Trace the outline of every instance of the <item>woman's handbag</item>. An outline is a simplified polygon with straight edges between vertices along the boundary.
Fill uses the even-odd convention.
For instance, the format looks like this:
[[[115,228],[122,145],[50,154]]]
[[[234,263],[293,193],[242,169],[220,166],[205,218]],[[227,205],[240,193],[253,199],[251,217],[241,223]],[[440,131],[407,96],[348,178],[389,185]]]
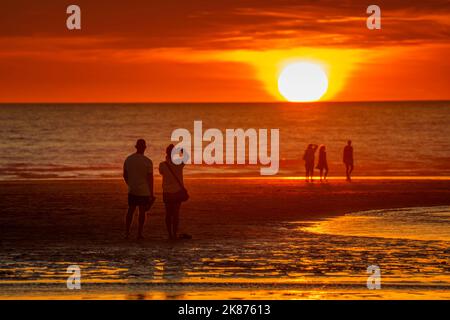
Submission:
[[[167,162],[165,164],[171,173],[174,178],[175,178],[181,189],[181,190],[175,193],[166,196],[166,198],[171,198],[167,200],[169,200],[175,202],[185,202],[189,199],[189,195],[187,191],[183,185],[175,174],[172,170]]]

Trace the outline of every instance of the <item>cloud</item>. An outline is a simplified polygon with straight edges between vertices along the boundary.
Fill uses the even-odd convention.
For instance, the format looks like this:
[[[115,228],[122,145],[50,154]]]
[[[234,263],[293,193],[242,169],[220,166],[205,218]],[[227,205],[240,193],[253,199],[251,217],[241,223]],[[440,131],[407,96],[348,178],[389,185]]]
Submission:
[[[450,51],[448,44],[450,37],[450,8],[447,1],[406,1],[394,0],[377,2],[382,11],[382,30],[370,31],[366,27],[368,1],[294,0],[163,0],[129,0],[125,1],[95,0],[76,0],[82,11],[82,31],[69,31],[66,27],[66,7],[70,2],[49,0],[17,0],[2,3],[0,22],[0,94],[2,101],[266,101],[275,99],[277,64],[285,59],[304,57],[306,51],[311,50],[309,55],[330,64],[332,73],[341,77],[333,82],[344,84],[348,77],[353,90],[347,90],[337,98],[347,100],[375,97],[379,99],[403,98],[423,96],[427,98],[448,97],[448,76],[446,58]],[[411,74],[418,78],[412,85],[399,88],[396,84],[412,78]],[[418,60],[427,58],[419,67],[415,61],[404,62],[409,55]],[[416,47],[425,50],[410,55]],[[396,88],[396,92],[385,92],[385,88]],[[390,77],[387,83],[384,77],[387,72]],[[378,72],[374,81],[374,70]]]
[[[16,0],[3,5],[0,23],[0,37],[8,39],[62,39],[85,38],[86,42],[74,41],[72,50],[83,50],[95,46],[107,49],[148,49],[180,47],[198,50],[273,49],[290,48],[294,46],[314,46],[357,47],[427,43],[448,42],[450,34],[450,8],[447,1],[384,1],[378,3],[382,11],[382,31],[371,31],[365,28],[367,1],[331,1],[327,0],[315,1],[222,0],[206,1],[202,0],[180,1],[169,0],[163,1],[134,0],[122,1],[89,1],[83,0],[77,1],[82,10],[82,31],[68,31],[65,26],[65,2],[47,0],[33,1]],[[87,39],[103,39],[102,44],[95,44]],[[4,43],[0,47],[2,51],[9,49]]]

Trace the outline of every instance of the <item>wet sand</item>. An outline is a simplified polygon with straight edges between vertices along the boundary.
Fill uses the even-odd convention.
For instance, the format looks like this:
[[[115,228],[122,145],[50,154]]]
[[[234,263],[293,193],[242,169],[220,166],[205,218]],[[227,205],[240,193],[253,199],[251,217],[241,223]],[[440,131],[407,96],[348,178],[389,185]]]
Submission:
[[[438,206],[450,204],[450,180],[356,180],[350,184],[339,180],[310,184],[294,179],[187,179],[186,183],[191,195],[190,201],[182,206],[181,231],[192,235],[192,240],[172,242],[166,240],[163,205],[161,201],[160,180],[156,181],[157,201],[151,210],[145,228],[145,241],[123,240],[123,221],[126,208],[126,188],[121,180],[0,182],[0,221],[1,235],[0,298],[135,299],[211,299],[224,298],[285,299],[450,298],[448,242],[338,236],[305,232],[302,228],[318,220],[356,211],[389,208]],[[379,264],[383,271],[383,290],[367,290],[367,265]],[[82,290],[66,289],[66,268],[72,264],[80,265],[82,275]]]

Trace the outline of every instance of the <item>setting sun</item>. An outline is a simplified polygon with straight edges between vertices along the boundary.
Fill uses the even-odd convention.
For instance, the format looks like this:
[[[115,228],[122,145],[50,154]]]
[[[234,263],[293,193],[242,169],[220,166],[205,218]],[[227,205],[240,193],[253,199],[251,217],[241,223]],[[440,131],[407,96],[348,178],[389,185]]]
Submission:
[[[287,65],[280,74],[278,80],[278,89],[281,95],[287,100],[293,102],[307,102],[319,100],[326,92],[328,88],[328,77],[322,68],[316,64],[308,62],[299,62]]]

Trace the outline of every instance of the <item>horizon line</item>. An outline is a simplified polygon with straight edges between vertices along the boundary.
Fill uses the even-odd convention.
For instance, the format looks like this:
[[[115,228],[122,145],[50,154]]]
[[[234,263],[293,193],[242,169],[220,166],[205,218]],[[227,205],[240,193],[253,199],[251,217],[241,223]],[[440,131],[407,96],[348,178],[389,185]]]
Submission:
[[[81,101],[82,102],[60,101],[46,102],[42,101],[28,102],[0,102],[0,105],[5,105],[12,104],[19,105],[42,104],[48,104],[46,105],[55,104],[110,104],[143,104],[141,105],[150,104],[277,104],[284,103],[282,104],[303,105],[313,104],[336,103],[382,103],[405,102],[450,102],[450,98],[448,99],[412,99],[402,100],[398,99],[390,100],[329,100],[320,101],[302,102],[278,101],[157,101],[135,102],[131,101],[127,102],[123,101],[99,101],[95,102]]]
[[[194,175],[187,175],[183,178],[186,180],[261,180],[298,181],[305,182],[305,177],[300,175],[274,176],[228,176],[212,175],[198,176]],[[377,175],[369,176],[371,175],[352,176],[352,181],[402,181],[450,181],[450,176],[446,175],[439,176],[433,175],[413,175],[409,176],[401,175],[395,176]],[[67,182],[71,181],[76,182],[81,182],[85,181],[89,182],[96,181],[123,181],[123,178],[119,177],[84,177],[80,178],[72,177],[68,178],[64,177],[53,177],[51,178],[24,178],[0,179],[0,184],[5,183],[41,182]],[[342,175],[343,176],[333,176],[327,177],[328,180],[332,180],[335,182],[344,182],[350,184],[352,183],[346,181],[346,177]],[[317,176],[313,178],[313,180],[319,182],[319,177]],[[161,180],[162,178],[156,175],[155,180]]]

